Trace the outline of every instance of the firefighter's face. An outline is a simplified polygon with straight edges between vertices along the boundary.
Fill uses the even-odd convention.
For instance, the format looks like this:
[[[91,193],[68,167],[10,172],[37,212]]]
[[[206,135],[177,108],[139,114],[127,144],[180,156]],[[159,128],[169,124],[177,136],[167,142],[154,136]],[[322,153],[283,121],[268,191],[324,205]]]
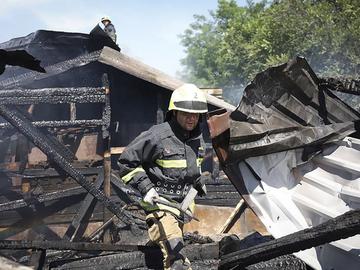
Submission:
[[[176,119],[179,124],[184,130],[191,131],[197,126],[199,119],[199,113],[191,113],[179,111],[175,112],[174,112]]]

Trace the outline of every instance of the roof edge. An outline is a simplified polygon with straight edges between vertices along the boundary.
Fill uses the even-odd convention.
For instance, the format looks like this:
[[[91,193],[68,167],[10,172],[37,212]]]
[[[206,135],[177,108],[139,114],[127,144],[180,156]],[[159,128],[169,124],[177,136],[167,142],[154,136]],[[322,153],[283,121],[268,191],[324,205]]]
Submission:
[[[159,86],[167,89],[173,91],[178,87],[184,84],[184,82],[168,75],[159,70],[156,69],[124,54],[108,47],[104,47],[99,57],[98,61],[104,64],[111,66],[124,72]],[[220,108],[224,108],[231,111],[235,111],[236,107],[224,101],[209,94],[205,93],[206,98],[208,103],[215,106]]]

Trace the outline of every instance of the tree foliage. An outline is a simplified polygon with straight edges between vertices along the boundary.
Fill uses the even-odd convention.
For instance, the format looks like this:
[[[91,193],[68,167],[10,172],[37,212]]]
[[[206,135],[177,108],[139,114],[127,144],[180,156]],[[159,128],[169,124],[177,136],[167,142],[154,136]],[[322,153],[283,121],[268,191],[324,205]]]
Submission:
[[[203,87],[218,86],[225,88],[235,88],[248,83],[253,78],[255,74],[267,68],[287,61],[296,55],[304,56],[319,76],[331,76],[340,75],[359,77],[360,63],[360,1],[356,0],[293,0],[263,1],[257,2],[249,1],[246,7],[239,6],[235,0],[219,0],[217,9],[206,16],[194,15],[195,20],[181,36],[181,40],[186,52],[186,56],[182,61],[186,71],[183,76]]]

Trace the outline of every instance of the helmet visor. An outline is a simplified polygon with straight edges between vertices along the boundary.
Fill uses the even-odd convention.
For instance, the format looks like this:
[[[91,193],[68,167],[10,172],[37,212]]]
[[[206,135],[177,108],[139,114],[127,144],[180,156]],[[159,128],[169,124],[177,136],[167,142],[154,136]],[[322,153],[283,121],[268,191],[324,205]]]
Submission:
[[[183,110],[197,111],[201,113],[202,112],[206,112],[208,111],[207,107],[207,103],[205,103],[201,101],[177,101],[173,103],[178,110],[185,109]]]

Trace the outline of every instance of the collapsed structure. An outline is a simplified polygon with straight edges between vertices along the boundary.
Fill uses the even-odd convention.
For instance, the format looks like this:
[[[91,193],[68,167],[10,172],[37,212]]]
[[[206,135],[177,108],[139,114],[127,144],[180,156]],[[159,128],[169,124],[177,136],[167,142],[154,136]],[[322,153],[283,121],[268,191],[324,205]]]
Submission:
[[[21,68],[8,68],[0,78],[0,104],[2,143],[0,222],[0,247],[2,254],[38,268],[65,269],[73,268],[132,269],[157,268],[161,262],[159,249],[146,245],[144,216],[137,206],[138,194],[121,182],[116,175],[116,159],[122,148],[138,134],[152,125],[163,121],[171,91],[183,83],[119,52],[119,48],[96,27],[90,35],[45,31],[41,31],[0,44],[1,49],[24,49],[40,60],[47,73],[43,74]],[[342,102],[332,94],[333,89],[357,93],[357,81],[347,84],[332,80],[319,80],[303,58],[259,74],[247,89],[238,109],[207,94],[210,112],[220,108],[227,111],[222,117],[217,114],[209,119],[210,135],[204,120],[202,128],[207,136],[208,152],[208,170],[213,166],[211,138],[224,169],[237,190],[223,177],[214,177],[213,183],[208,183],[209,195],[203,199],[198,199],[197,203],[213,206],[239,206],[240,195],[259,217],[269,231],[275,238],[310,227],[350,210],[358,208],[358,166],[351,165],[351,174],[344,174],[341,184],[348,180],[355,184],[347,194],[348,206],[324,218],[320,209],[315,209],[321,218],[309,221],[307,216],[293,216],[292,210],[303,211],[292,207],[291,194],[281,192],[311,182],[292,178],[293,168],[318,160],[331,160],[319,156],[319,150],[329,143],[336,143],[358,130],[359,113]],[[187,245],[187,255],[196,269],[210,268],[216,269],[219,262],[219,243],[200,236],[189,234],[184,238],[203,245]],[[220,268],[243,267],[281,255],[299,251],[283,248],[277,255],[266,249],[263,257],[250,249],[228,254],[226,244],[221,249]],[[338,232],[335,239],[326,235],[321,244],[359,233],[358,218],[351,215],[347,230]],[[335,266],[322,258],[330,255],[326,252],[312,261],[303,256],[299,257],[315,268]],[[347,140],[338,147],[351,145],[353,157],[358,158],[358,142],[354,139]],[[325,182],[319,190],[337,196],[337,189],[330,189]],[[303,263],[286,256],[287,260],[295,262],[292,269],[305,269]],[[332,162],[340,171],[346,171],[350,160],[344,163]],[[300,249],[320,245],[309,240],[303,245],[296,245]],[[279,261],[267,262],[263,267],[276,266]],[[253,252],[257,258],[252,260],[247,252]],[[358,256],[354,257],[354,266],[358,265]],[[20,252],[27,249],[34,250],[30,253]],[[315,175],[316,186],[321,185]],[[322,254],[321,247],[314,253]],[[223,213],[217,212],[219,221]],[[209,213],[204,210],[203,218]],[[350,155],[340,156],[350,159]],[[285,176],[278,171],[286,172]],[[242,254],[246,257],[241,261]]]
[[[52,249],[85,251],[82,245],[75,245],[80,241],[88,241],[86,251],[127,250],[143,250],[156,253],[157,249],[138,246],[146,243],[147,237],[143,215],[138,206],[138,194],[123,184],[116,174],[116,160],[122,149],[138,134],[152,125],[163,121],[171,91],[183,83],[119,52],[119,48],[96,27],[90,35],[47,31],[38,31],[26,37],[14,39],[1,44],[1,48],[8,50],[24,49],[40,61],[46,70],[46,74],[17,67],[8,67],[1,77],[2,152],[1,211],[1,239],[29,240],[20,245],[15,242],[2,242],[1,246],[9,256],[9,250],[33,248],[43,250]],[[209,197],[199,199],[197,203],[212,206],[235,206],[241,198],[229,181],[217,178],[209,185]],[[30,256],[14,252],[10,253],[27,264],[53,267],[68,263],[70,259],[60,260],[65,253],[51,253],[43,251]],[[144,259],[134,263],[130,253],[123,258],[125,268],[141,266],[162,260],[153,258],[149,263]],[[209,107],[234,109],[230,104],[208,95]],[[104,238],[105,243],[117,243],[117,247],[90,245]],[[121,263],[113,255],[106,263],[107,268]],[[208,136],[208,166],[212,167],[212,150]],[[85,269],[94,262],[89,261],[84,264]],[[37,240],[53,241],[45,244]],[[46,261],[40,258],[46,253]],[[217,215],[226,217],[226,212]],[[135,256],[144,256],[144,251]],[[228,207],[227,214],[232,210]]]
[[[358,269],[360,264],[359,249],[360,240],[359,236],[360,170],[358,163],[360,159],[360,125],[360,113],[345,103],[336,95],[336,91],[351,93],[355,99],[360,96],[355,79],[352,89],[339,81],[318,78],[305,59],[298,57],[285,64],[271,68],[258,74],[250,85],[246,87],[242,100],[235,112],[217,113],[211,117],[209,123],[214,145],[226,173],[246,202],[252,208],[271,234],[278,239],[262,247],[258,247],[257,252],[227,254],[221,264],[222,269],[227,269],[236,265],[245,265],[276,256],[293,252],[314,269],[343,269],[345,264],[347,269]]]

